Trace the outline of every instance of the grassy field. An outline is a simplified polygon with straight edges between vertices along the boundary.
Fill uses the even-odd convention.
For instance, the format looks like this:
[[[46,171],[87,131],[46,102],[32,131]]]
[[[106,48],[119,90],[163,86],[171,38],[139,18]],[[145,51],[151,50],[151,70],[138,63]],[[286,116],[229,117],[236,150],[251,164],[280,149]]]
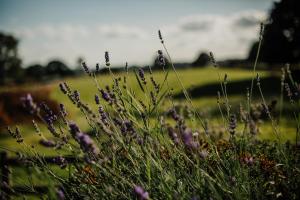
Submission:
[[[59,89],[58,84],[63,81],[67,82],[72,88],[78,90],[82,100],[96,110],[97,107],[94,101],[94,95],[98,93],[93,79],[85,75],[84,76],[75,78],[68,78],[64,80],[56,81],[46,85],[41,86],[34,84],[25,85],[20,88],[25,89],[36,89],[42,87],[50,87],[52,91],[50,97],[60,103],[64,103],[69,114],[69,118],[75,121],[79,124],[82,129],[88,130],[89,126],[86,122],[85,118],[76,106],[72,104],[66,96]],[[195,87],[204,86],[208,84],[219,84],[219,74],[222,80],[226,73],[227,74],[229,83],[235,81],[249,80],[253,76],[253,72],[249,70],[223,68],[225,69],[216,69],[212,67],[208,67],[206,68],[198,68],[194,69],[178,70],[180,78],[187,89]],[[216,87],[215,96],[201,96],[201,93],[195,98],[192,97],[195,107],[208,116],[212,115],[211,111],[217,109],[217,99],[216,101],[217,91],[221,89]],[[30,124],[18,124],[21,130],[25,140],[29,144],[38,144],[39,137],[34,132],[33,126]],[[15,150],[19,148],[15,141],[11,137],[4,133],[7,130],[2,130],[1,133],[0,147]],[[228,87],[229,101],[236,106],[241,102],[245,103],[246,101],[246,88],[242,88],[245,92],[239,95],[230,95],[230,87]],[[137,97],[143,100],[143,95],[140,91],[136,82],[136,78],[133,72],[130,72],[127,79],[132,90],[137,91]],[[182,91],[179,83],[174,73],[170,72],[168,80],[169,80],[169,85],[173,90],[174,94],[179,93]],[[283,119],[282,123],[285,128],[283,138],[288,139],[293,139],[294,135],[289,133],[295,130],[291,127],[288,119]],[[100,87],[104,88],[107,85],[112,84],[112,76],[108,75],[98,75],[97,77]],[[273,135],[269,133],[271,128],[268,123],[262,124],[260,138],[265,139],[272,139]],[[165,75],[162,71],[155,71],[153,75],[155,79],[158,83],[162,83]],[[57,152],[50,151],[37,145],[36,148],[48,155],[57,154]],[[40,127],[43,133],[47,137],[51,137],[46,128],[41,125]],[[175,103],[181,105],[189,105],[185,100],[178,99],[180,100],[175,100]],[[18,90],[20,87],[13,88],[7,87],[9,88],[2,87],[0,91]],[[270,75],[265,71],[259,71],[260,77],[266,77]],[[218,123],[222,120],[218,116],[213,119],[208,119]],[[120,73],[115,75],[118,77],[123,77],[126,73]],[[280,91],[277,91],[279,97]],[[167,108],[168,104],[163,107]]]

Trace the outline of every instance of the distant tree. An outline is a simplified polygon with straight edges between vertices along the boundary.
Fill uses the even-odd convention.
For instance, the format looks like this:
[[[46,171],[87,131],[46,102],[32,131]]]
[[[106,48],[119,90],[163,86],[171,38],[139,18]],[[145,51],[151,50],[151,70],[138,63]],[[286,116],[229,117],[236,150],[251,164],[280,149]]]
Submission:
[[[45,71],[47,76],[59,76],[63,77],[71,75],[73,75],[73,71],[68,68],[63,62],[56,60],[52,61],[50,61],[47,65]]]
[[[264,35],[262,45],[261,47],[260,60],[261,61],[271,64],[278,63],[287,63],[285,62],[295,63],[300,62],[300,0],[282,0],[279,2],[275,2],[272,10],[271,10],[268,22],[265,27]],[[255,59],[256,53],[258,48],[258,44],[256,41],[253,45],[249,53],[248,59],[252,61]]]
[[[208,54],[204,52],[202,52],[198,57],[192,64],[192,66],[200,67],[208,65],[210,61],[210,58]]]
[[[18,44],[18,40],[14,37],[11,35],[0,33],[0,84],[4,84],[5,83],[5,79],[9,77],[10,78],[18,80],[21,78],[22,72],[21,64],[21,60],[18,56],[18,50],[17,52]]]
[[[26,77],[30,77],[35,80],[43,80],[46,74],[46,68],[39,64],[34,64],[36,65],[32,65],[26,68],[25,71]]]

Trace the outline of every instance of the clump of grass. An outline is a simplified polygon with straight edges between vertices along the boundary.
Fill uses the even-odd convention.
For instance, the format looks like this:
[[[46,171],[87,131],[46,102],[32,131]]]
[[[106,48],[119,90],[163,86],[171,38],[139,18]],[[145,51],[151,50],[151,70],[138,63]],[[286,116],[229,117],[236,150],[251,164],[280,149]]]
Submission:
[[[22,100],[29,111],[44,122],[55,139],[54,143],[44,137],[39,130],[37,125],[33,120],[33,124],[41,140],[41,144],[65,153],[57,156],[57,165],[67,172],[68,176],[60,176],[43,162],[43,156],[23,140],[19,129],[9,131],[18,141],[23,149],[22,155],[24,160],[29,156],[35,156],[29,162],[34,169],[46,171],[46,177],[54,181],[49,184],[49,197],[63,199],[299,199],[300,176],[299,172],[300,155],[297,139],[295,143],[284,143],[278,138],[274,142],[261,141],[257,139],[259,122],[270,120],[274,129],[274,133],[279,136],[276,120],[271,111],[272,105],[267,105],[260,87],[259,76],[256,85],[261,93],[262,103],[258,104],[251,103],[252,83],[251,90],[247,92],[246,109],[241,104],[239,112],[235,113],[231,108],[227,92],[228,75],[224,75],[224,80],[220,81],[222,96],[219,91],[217,103],[224,122],[220,125],[223,137],[219,137],[214,134],[215,127],[211,126],[207,117],[194,107],[192,99],[180,79],[179,75],[171,62],[171,70],[175,73],[186,99],[186,103],[184,107],[175,106],[170,85],[168,81],[168,76],[171,72],[165,65],[163,53],[160,49],[159,58],[165,77],[162,83],[158,83],[155,79],[150,68],[148,73],[143,69],[130,72],[127,63],[123,74],[114,74],[110,68],[109,52],[105,52],[105,62],[112,79],[111,83],[101,83],[93,71],[83,62],[83,68],[98,89],[98,94],[91,94],[98,109],[94,110],[80,98],[80,93],[65,82],[59,85],[60,89],[81,112],[85,117],[92,131],[86,134],[69,118],[66,104],[60,104],[60,115],[56,115],[46,104],[37,105],[29,95]],[[135,79],[144,98],[137,97],[136,93],[127,82],[129,77],[127,73],[135,73]],[[72,164],[66,163],[65,155],[72,155],[84,160],[83,163]],[[291,88],[286,86],[292,104],[299,103],[299,96],[295,96]],[[159,38],[170,61],[171,59],[159,30]],[[295,118],[299,131],[299,113],[295,112]],[[299,85],[294,83],[293,88],[299,90]],[[164,102],[169,104],[170,108],[163,107]],[[217,66],[215,59],[211,53],[215,65]]]

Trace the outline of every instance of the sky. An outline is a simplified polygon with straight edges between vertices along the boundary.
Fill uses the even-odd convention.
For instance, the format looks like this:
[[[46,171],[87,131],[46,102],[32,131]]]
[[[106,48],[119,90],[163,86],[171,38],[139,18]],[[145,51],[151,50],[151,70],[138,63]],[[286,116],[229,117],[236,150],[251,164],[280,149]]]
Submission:
[[[123,65],[126,61],[131,65],[148,65],[153,63],[157,50],[162,48],[157,35],[158,28],[160,29],[173,60],[177,62],[191,62],[203,51],[213,51],[217,59],[234,58],[245,58],[251,45],[258,37],[259,23],[267,17],[269,11],[272,7],[274,0],[104,0],[13,0],[0,0],[0,32],[12,34],[19,39],[19,55],[22,59],[24,66],[40,63],[45,64],[51,60],[58,59],[73,67],[76,66],[77,57],[83,57],[88,64],[93,65],[98,62],[103,65],[104,61],[104,52],[109,50],[112,65]]]

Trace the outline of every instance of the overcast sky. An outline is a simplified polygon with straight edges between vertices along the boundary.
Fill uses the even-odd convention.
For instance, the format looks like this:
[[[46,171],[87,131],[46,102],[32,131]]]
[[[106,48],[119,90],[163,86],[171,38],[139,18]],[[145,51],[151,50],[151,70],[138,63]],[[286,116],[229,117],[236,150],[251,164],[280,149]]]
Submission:
[[[131,64],[147,65],[152,63],[157,50],[161,48],[157,35],[157,30],[161,29],[171,55],[175,61],[189,62],[196,58],[200,51],[213,51],[218,59],[238,57],[242,58],[247,55],[250,45],[257,37],[259,28],[259,22],[265,18],[273,4],[273,0],[144,0],[90,0],[47,0],[0,0],[0,31],[13,34],[20,39],[19,52],[25,66],[36,63],[46,64],[50,59],[59,59],[74,67],[77,57],[82,56],[91,66],[97,62],[104,63],[104,51],[108,50],[111,54],[111,64],[116,65],[122,64],[127,61]]]

